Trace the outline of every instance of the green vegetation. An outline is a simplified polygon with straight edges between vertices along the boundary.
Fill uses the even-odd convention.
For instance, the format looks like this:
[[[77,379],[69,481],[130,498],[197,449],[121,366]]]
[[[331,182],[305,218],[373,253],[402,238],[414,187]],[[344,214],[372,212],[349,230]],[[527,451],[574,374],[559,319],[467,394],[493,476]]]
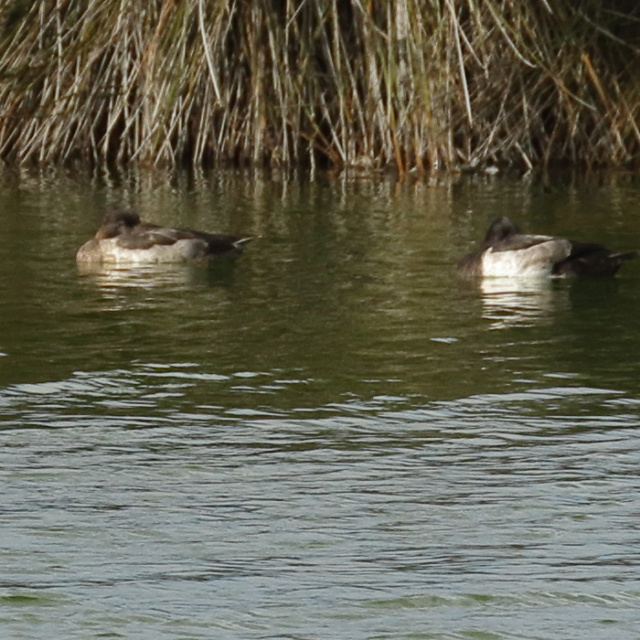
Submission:
[[[640,3],[635,0],[305,0],[0,0],[0,157],[11,163],[61,163],[79,160],[98,165],[131,163],[155,166],[202,166],[227,163],[275,166],[396,167],[400,172],[501,164],[528,167],[560,161],[586,166],[633,164],[640,149]]]

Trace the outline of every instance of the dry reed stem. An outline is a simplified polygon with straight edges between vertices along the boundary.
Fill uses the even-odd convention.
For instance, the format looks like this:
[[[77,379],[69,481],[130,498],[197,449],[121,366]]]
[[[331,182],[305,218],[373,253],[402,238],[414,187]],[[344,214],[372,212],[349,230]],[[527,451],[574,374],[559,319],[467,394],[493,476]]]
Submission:
[[[591,0],[546,0],[540,3],[515,3],[509,0],[271,0],[75,0],[0,0],[0,156],[10,163],[40,163],[82,161],[94,164],[138,163],[159,166],[203,166],[220,163],[280,166],[395,167],[400,173],[496,163],[530,168],[556,160],[592,166],[637,161],[640,144],[640,82],[633,70],[640,54],[640,4]]]

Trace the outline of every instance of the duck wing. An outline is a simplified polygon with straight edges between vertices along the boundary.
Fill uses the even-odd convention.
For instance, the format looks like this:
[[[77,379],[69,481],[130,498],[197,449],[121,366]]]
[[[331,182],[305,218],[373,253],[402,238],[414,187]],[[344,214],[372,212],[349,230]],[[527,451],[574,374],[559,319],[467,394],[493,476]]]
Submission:
[[[494,252],[509,251],[517,251],[533,247],[559,239],[552,236],[531,234],[525,234],[519,233],[517,234],[510,235],[503,239],[492,243],[491,247]]]
[[[170,246],[180,241],[192,241],[203,250],[205,254],[213,255],[238,254],[242,251],[244,245],[252,238],[226,234],[215,234],[184,228],[175,228],[163,227],[149,223],[141,223],[121,234],[118,239],[118,243],[122,248],[131,249],[149,249],[155,246]]]
[[[149,249],[155,246],[169,246],[175,244],[178,240],[185,239],[192,239],[196,237],[194,234],[188,234],[183,230],[158,226],[148,223],[142,223],[137,225],[133,228],[125,231],[118,237],[118,243],[122,248],[129,249]]]

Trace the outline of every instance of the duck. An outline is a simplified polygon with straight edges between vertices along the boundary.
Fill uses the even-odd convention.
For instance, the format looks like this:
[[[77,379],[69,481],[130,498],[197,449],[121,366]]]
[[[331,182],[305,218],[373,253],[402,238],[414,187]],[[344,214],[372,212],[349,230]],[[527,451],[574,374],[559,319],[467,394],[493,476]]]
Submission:
[[[117,210],[106,214],[94,237],[83,244],[77,251],[76,258],[79,263],[102,263],[137,264],[175,262],[204,261],[211,259],[234,258],[243,253],[244,245],[252,239],[251,237],[195,231],[191,229],[165,227],[141,221],[139,214],[135,211]]]
[[[463,257],[458,264],[458,273],[464,277],[518,277],[599,278],[614,277],[624,262],[637,256],[637,251],[615,252],[598,243],[572,241],[566,238],[522,233],[519,226],[506,216],[501,216],[492,222],[479,249]]]

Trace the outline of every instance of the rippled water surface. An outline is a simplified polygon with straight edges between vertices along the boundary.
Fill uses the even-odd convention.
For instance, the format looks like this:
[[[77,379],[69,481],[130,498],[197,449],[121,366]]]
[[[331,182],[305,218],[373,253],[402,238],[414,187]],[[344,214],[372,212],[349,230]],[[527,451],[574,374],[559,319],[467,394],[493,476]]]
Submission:
[[[625,639],[636,638],[640,603],[640,262],[629,263],[614,281],[527,283],[492,281],[480,285],[457,281],[454,262],[480,239],[492,217],[508,212],[528,229],[602,241],[619,249],[640,248],[640,181],[627,176],[572,179],[462,178],[427,184],[368,178],[293,180],[226,173],[193,179],[170,179],[157,175],[114,182],[91,182],[72,176],[3,175],[0,185],[0,465],[2,484],[0,555],[0,626],[2,639],[134,638],[138,640],[250,639]],[[94,231],[105,209],[132,206],[153,222],[256,235],[236,265],[77,270],[73,253]]]

